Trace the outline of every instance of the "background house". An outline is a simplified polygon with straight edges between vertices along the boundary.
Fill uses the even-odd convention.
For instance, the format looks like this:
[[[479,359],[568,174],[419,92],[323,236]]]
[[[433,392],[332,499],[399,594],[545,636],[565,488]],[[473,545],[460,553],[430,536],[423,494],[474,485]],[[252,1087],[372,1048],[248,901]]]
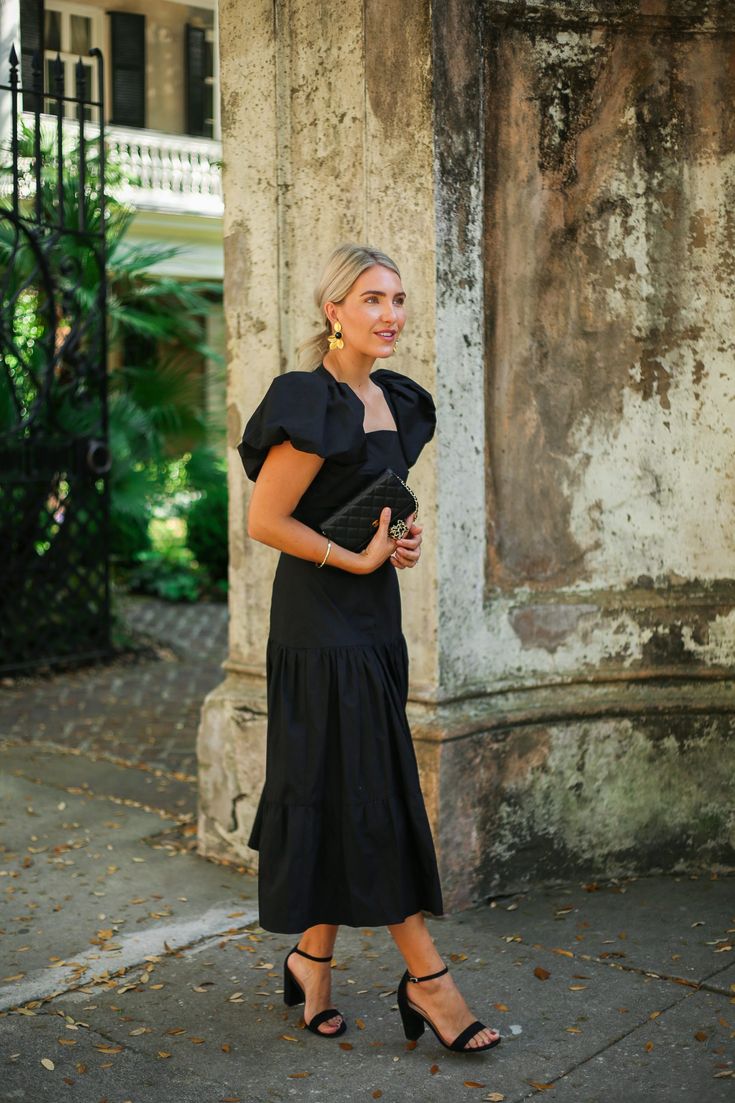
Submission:
[[[5,82],[11,43],[20,44],[23,89],[32,88],[32,54],[37,49],[43,54],[45,88],[53,89],[53,65],[58,55],[63,65],[64,95],[75,95],[75,67],[81,57],[91,83],[91,99],[99,99],[94,59],[89,57],[90,48],[99,47],[104,59],[107,148],[109,160],[119,163],[136,181],[113,193],[136,209],[128,240],[181,246],[182,252],[157,266],[163,275],[223,280],[221,156],[216,2],[209,0],[193,5],[171,0],[121,0],[112,7],[104,3],[78,3],[65,0],[4,0],[0,8],[0,56]],[[202,377],[202,404],[212,412],[221,411],[225,400],[222,374],[207,360],[192,353],[192,370]],[[224,347],[221,295],[218,304],[202,322],[208,346],[220,353]],[[67,103],[65,127],[76,128],[76,104]],[[97,108],[86,108],[87,133],[95,128]],[[120,354],[134,363],[143,350],[128,346]],[[33,111],[33,92],[24,92],[23,111]],[[8,135],[9,118],[0,116],[0,138]]]

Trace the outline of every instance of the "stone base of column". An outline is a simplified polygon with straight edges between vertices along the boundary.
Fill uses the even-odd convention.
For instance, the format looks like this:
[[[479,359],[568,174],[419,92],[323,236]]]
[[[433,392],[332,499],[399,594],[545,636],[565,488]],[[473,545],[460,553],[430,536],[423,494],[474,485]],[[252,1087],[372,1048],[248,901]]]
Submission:
[[[198,851],[202,856],[239,862],[252,872],[257,872],[258,852],[246,846],[265,774],[267,709],[265,680],[261,677],[230,673],[223,682],[207,695],[203,704],[197,740],[199,792],[198,809]]]
[[[415,743],[424,795],[437,850],[446,912],[457,912],[491,897],[571,880],[597,881],[665,872],[697,873],[730,872],[735,863],[735,681],[680,681],[676,684],[625,683],[559,685],[495,694],[440,706],[409,703],[408,716]],[[258,854],[246,845],[264,776],[266,736],[265,686],[263,679],[231,673],[205,700],[198,737],[199,779],[198,850],[204,856],[236,861],[256,873]]]
[[[422,776],[433,779],[427,797],[438,855],[446,911],[462,910],[487,898],[578,879],[588,881],[668,872],[694,873],[733,872],[735,865],[735,681],[682,681],[658,684],[625,682],[544,687],[487,696],[441,707],[410,706],[408,711]]]

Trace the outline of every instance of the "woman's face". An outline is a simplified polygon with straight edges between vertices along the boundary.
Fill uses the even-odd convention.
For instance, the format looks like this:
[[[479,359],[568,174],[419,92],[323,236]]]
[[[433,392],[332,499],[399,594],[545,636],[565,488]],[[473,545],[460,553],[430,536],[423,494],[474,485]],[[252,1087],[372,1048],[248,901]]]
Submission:
[[[406,321],[405,294],[399,276],[392,270],[376,264],[362,272],[343,301],[337,304],[329,302],[325,304],[325,310],[334,330],[335,321],[340,322],[346,349],[360,353],[372,358],[389,357],[393,352],[396,338],[400,335]]]

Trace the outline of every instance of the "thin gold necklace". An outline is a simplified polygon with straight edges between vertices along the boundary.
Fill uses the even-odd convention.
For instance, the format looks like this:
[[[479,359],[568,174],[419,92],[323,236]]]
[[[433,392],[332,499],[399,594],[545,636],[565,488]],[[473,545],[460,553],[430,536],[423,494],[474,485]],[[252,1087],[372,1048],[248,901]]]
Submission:
[[[336,381],[340,382],[341,384],[346,385],[352,389],[355,394],[360,398],[360,394],[354,386],[348,382],[340,379],[335,375],[330,370],[327,366],[323,364],[325,370],[330,371],[330,374],[332,374]]]

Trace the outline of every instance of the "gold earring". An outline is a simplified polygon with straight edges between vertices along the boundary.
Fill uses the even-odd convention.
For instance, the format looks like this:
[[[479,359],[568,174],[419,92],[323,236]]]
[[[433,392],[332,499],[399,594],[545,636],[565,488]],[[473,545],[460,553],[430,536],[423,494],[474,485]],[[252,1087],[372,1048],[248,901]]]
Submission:
[[[342,349],[344,345],[340,323],[337,321],[335,325],[334,333],[328,335],[329,348],[331,352],[336,349]]]

